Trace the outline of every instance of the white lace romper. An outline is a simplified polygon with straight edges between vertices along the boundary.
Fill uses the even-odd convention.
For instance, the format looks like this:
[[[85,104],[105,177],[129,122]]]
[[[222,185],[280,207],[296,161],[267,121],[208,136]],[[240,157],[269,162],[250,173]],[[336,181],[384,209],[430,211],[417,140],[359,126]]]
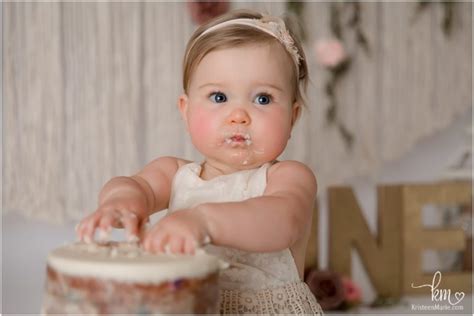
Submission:
[[[209,253],[216,255],[230,263],[230,267],[222,271],[219,279],[220,293],[220,314],[242,314],[246,313],[261,314],[322,314],[322,310],[306,284],[300,280],[296,265],[291,252],[288,248],[281,251],[268,253],[252,253],[230,248],[208,245],[204,249]],[[221,202],[240,201],[262,195],[266,186],[266,175],[270,162],[257,169],[242,171],[227,175],[222,175],[209,180],[200,179],[201,165],[193,162],[180,167],[173,180],[170,202],[168,213],[207,202]]]

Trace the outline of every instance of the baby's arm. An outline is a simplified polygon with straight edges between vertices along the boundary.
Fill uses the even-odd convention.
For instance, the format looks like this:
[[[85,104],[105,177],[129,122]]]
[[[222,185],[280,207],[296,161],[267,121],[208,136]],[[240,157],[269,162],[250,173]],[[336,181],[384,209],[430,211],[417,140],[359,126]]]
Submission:
[[[178,159],[173,157],[162,157],[151,162],[140,172],[130,177],[115,177],[105,184],[99,195],[99,206],[97,210],[82,220],[77,229],[77,234],[79,239],[89,241],[93,239],[96,228],[100,228],[102,231],[107,232],[113,227],[125,228],[129,237],[134,236],[139,236],[140,229],[144,223],[152,213],[167,208],[169,201],[172,180],[178,168],[179,164]]]
[[[158,223],[148,234],[144,240],[145,249],[160,252],[165,251],[166,244],[174,252],[192,253],[197,245],[202,243],[208,235],[214,245],[231,247],[247,251],[262,252],[278,251],[290,247],[303,236],[311,221],[312,211],[317,189],[316,180],[311,170],[303,164],[295,161],[285,161],[272,166],[268,173],[267,185],[263,196],[237,202],[211,203],[204,203],[194,208],[172,213]]]
[[[284,161],[273,166],[274,170],[269,170],[268,175],[267,186],[263,196],[249,199],[241,202],[215,203],[202,204],[199,208],[207,223],[210,236],[214,245],[231,247],[247,251],[264,252],[278,251],[292,246],[295,242],[303,236],[306,229],[311,222],[312,212],[317,190],[317,185],[315,177],[311,170],[303,164],[295,161]]]

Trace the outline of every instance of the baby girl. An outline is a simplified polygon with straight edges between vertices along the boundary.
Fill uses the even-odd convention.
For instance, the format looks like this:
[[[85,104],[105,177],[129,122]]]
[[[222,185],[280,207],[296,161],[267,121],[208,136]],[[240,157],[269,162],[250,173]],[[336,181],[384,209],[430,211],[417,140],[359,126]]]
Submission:
[[[219,282],[221,290],[220,313],[278,313],[321,314],[321,308],[303,280],[305,250],[310,236],[312,211],[317,189],[315,176],[308,167],[298,161],[277,161],[291,136],[292,129],[304,105],[303,93],[307,83],[307,66],[301,45],[280,18],[249,11],[235,11],[218,18],[197,29],[188,42],[183,63],[183,93],[178,100],[178,107],[193,144],[205,158],[199,163],[173,157],[162,157],[150,162],[141,172],[129,177],[115,177],[105,184],[99,195],[99,208],[79,224],[77,230],[78,237],[88,243],[93,239],[96,229],[106,233],[113,227],[123,227],[131,238],[138,239],[145,251],[192,255],[198,246],[230,263],[230,267],[222,272]],[[168,208],[168,214],[149,229],[142,229],[151,214]]]

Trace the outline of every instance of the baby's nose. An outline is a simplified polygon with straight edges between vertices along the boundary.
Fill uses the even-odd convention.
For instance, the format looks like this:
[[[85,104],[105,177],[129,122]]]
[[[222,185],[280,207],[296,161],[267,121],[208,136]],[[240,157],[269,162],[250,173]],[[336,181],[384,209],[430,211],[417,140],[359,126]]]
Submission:
[[[238,109],[234,109],[230,114],[228,118],[228,122],[231,124],[241,124],[246,125],[250,124],[250,117],[247,111],[241,108],[236,108]]]

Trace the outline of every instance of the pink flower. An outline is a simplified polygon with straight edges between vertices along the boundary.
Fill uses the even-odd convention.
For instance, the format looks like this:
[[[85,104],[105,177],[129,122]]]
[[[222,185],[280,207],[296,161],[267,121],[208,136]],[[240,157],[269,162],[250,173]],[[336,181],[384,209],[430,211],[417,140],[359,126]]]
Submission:
[[[340,275],[334,272],[326,270],[318,270],[315,268],[308,271],[305,281],[308,285],[311,291],[314,295],[318,301],[323,310],[335,310],[340,307],[343,302],[344,302],[345,296],[344,288],[341,277]]]
[[[336,67],[346,59],[347,55],[345,50],[342,44],[339,40],[335,39],[321,39],[316,42],[315,47],[316,57],[319,64],[325,67]]]
[[[356,304],[360,302],[362,297],[361,289],[356,285],[353,281],[346,277],[342,277],[342,281],[345,293],[345,301],[350,304]]]
[[[229,10],[230,6],[228,0],[208,1],[200,1],[192,0],[187,3],[190,14],[192,19],[195,24],[200,25],[205,23],[216,17],[225,13]]]

